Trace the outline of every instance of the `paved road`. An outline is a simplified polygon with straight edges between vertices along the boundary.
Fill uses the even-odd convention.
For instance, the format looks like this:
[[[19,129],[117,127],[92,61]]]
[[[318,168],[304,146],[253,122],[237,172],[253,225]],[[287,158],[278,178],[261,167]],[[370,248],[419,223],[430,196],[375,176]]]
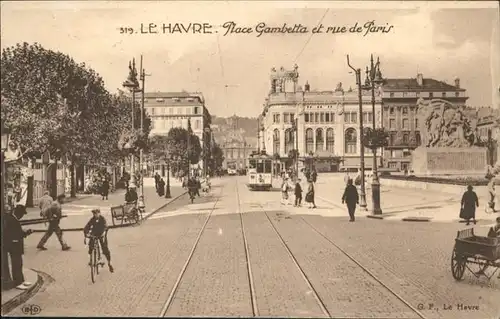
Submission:
[[[500,313],[500,280],[476,279],[469,274],[463,282],[456,282],[450,274],[450,258],[457,229],[464,226],[448,223],[407,223],[360,218],[354,223],[349,223],[345,212],[328,202],[319,202],[319,210],[280,205],[280,192],[251,192],[246,189],[243,176],[214,179],[211,194],[197,198],[192,205],[186,196],[169,206],[139,227],[110,230],[109,239],[116,270],[112,275],[105,269],[94,284],[90,282],[86,251],[81,233],[66,233],[69,242],[76,243],[72,252],[62,252],[53,241],[48,245],[49,251],[39,252],[35,250],[37,235],[27,239],[25,263],[55,279],[28,302],[41,306],[43,316],[157,316],[163,313],[168,316],[249,316],[391,318],[496,318]],[[479,308],[474,310],[459,310],[458,304]],[[9,315],[19,316],[23,313],[17,309]],[[194,243],[197,247],[191,257]],[[419,305],[425,308],[417,313]]]

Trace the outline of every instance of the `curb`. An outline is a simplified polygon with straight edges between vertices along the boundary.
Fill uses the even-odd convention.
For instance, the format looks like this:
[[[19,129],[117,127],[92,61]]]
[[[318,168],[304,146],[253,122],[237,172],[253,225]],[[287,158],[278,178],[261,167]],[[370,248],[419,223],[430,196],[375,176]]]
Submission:
[[[402,221],[413,222],[430,222],[432,218],[433,217],[406,217],[401,219]]]
[[[381,215],[368,215],[365,217],[373,219],[383,220],[385,217]]]
[[[29,269],[37,274],[37,281],[28,289],[22,292],[18,295],[12,299],[1,305],[1,312],[2,316],[7,314],[20,305],[27,301],[38,292],[43,285],[44,281],[41,275],[34,269]]]
[[[111,225],[107,227],[110,229],[112,229],[130,227],[139,226],[142,222],[146,220],[154,214],[156,213],[167,206],[171,203],[175,201],[179,198],[187,193],[189,191],[184,191],[184,192],[177,196],[173,198],[168,202],[157,208],[143,217],[143,218],[139,223],[135,224],[131,224],[129,223],[121,225]],[[79,228],[72,228],[60,229],[64,232],[66,232],[83,231],[83,227]],[[46,231],[47,230],[35,229],[37,230],[33,230],[33,233],[45,233]]]

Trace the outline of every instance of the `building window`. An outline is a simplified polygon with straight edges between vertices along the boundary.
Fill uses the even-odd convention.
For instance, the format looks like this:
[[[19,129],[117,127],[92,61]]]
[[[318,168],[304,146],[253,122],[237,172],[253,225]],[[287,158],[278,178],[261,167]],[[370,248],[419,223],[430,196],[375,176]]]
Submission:
[[[325,120],[328,124],[330,121],[330,113],[326,113],[325,116]]]
[[[395,119],[390,119],[389,122],[389,128],[391,129],[395,129],[396,127],[395,123]]]
[[[150,108],[150,112],[152,112],[149,114],[154,115],[155,115],[155,108],[153,107],[154,108]]]
[[[408,113],[408,107],[403,107],[402,109],[402,113],[403,115],[407,115]]]
[[[397,167],[397,162],[389,162],[388,164],[389,168],[394,169],[398,168]]]
[[[431,91],[429,94],[430,99],[431,98],[433,98],[433,93]]]
[[[290,118],[290,114],[288,113],[284,113],[284,118],[283,122],[285,123],[289,123]]]
[[[421,144],[421,139],[420,132],[416,132],[415,134],[417,147],[418,146],[422,145]]]
[[[344,113],[344,122],[347,123],[351,123],[350,121],[351,117],[350,119],[350,113],[346,113],[348,112]]]
[[[328,128],[326,131],[326,150],[332,153],[334,152],[334,132],[333,128]]]
[[[415,120],[415,129],[419,129],[419,121],[417,117]]]
[[[460,93],[459,92],[455,92],[455,97],[459,97]]]
[[[273,132],[273,154],[279,154],[280,152],[280,131],[277,129],[276,128]]]
[[[199,111],[199,108],[198,107],[194,107],[194,114],[197,115]]]
[[[442,92],[442,97],[446,97],[446,92]]]
[[[355,129],[353,128],[348,128],[345,132],[345,153],[348,154],[353,154],[357,153],[357,134]]]
[[[169,114],[173,114],[174,110],[173,108],[169,108]],[[166,112],[163,113],[166,114]]]
[[[394,133],[390,133],[389,136],[389,144],[391,145],[395,145],[395,140],[396,134]]]
[[[411,152],[409,151],[403,151],[403,157],[410,157],[411,156]]]
[[[295,119],[295,115],[296,114],[292,113],[290,115],[290,120],[292,123]]]
[[[351,123],[357,123],[357,114],[356,112],[352,112],[351,115]]]
[[[330,113],[330,119],[331,123],[335,123],[335,113]]]
[[[195,129],[198,130],[199,130],[201,126],[200,121],[198,118],[196,121],[195,119]]]
[[[402,121],[402,125],[404,130],[409,130],[409,120],[407,119],[403,119]]]
[[[394,107],[392,107],[388,110],[390,111],[390,115],[394,115],[395,111],[394,112]]]
[[[395,158],[396,156],[396,151],[395,150],[391,150],[390,152],[390,156],[391,158]]]
[[[316,131],[316,151],[323,151],[324,147],[324,140],[323,129],[319,128]]]
[[[277,124],[281,123],[280,122],[280,115],[279,113],[275,113],[273,116],[273,122]]]
[[[309,127],[306,131],[306,137],[305,135],[306,143],[306,152],[307,154],[311,152],[313,152],[314,142],[313,130],[310,128]]]
[[[325,123],[325,113],[321,112],[320,115],[320,123]]]
[[[409,134],[405,133],[404,135],[403,133],[403,144],[406,144],[404,145],[408,144],[409,140]]]
[[[390,94],[391,99],[392,98],[394,97],[394,93],[392,91]]]
[[[308,123],[309,121],[309,115],[310,114],[306,113],[304,115],[304,122]]]
[[[314,115],[315,117],[315,121],[313,122],[318,123],[319,123],[319,113],[315,113]]]
[[[290,128],[285,130],[285,154],[288,154],[290,150],[294,149],[295,147],[294,142],[295,132],[291,129]]]

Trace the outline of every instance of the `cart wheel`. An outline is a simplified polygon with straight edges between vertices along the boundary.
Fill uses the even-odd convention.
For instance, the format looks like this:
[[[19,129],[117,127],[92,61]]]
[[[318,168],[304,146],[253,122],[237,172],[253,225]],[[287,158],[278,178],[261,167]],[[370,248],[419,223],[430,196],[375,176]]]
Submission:
[[[455,279],[459,281],[462,280],[464,275],[466,263],[466,259],[462,256],[457,254],[456,250],[454,249],[452,254],[451,263],[451,268],[452,274],[454,278]]]

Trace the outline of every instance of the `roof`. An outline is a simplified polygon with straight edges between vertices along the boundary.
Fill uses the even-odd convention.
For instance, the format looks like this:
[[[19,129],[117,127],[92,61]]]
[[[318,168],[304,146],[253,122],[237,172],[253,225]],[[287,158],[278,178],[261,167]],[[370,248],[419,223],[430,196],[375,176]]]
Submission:
[[[423,78],[423,82],[421,86],[417,83],[417,78],[389,78],[384,80],[386,81],[383,86],[384,90],[413,90],[420,91],[424,90],[457,91],[465,91],[465,89],[458,88],[452,85],[448,84],[444,82],[429,78]]]
[[[147,92],[144,94],[145,98],[163,98],[182,97],[190,97],[198,95],[202,93],[195,93],[197,92],[192,93],[184,91],[180,92]]]

